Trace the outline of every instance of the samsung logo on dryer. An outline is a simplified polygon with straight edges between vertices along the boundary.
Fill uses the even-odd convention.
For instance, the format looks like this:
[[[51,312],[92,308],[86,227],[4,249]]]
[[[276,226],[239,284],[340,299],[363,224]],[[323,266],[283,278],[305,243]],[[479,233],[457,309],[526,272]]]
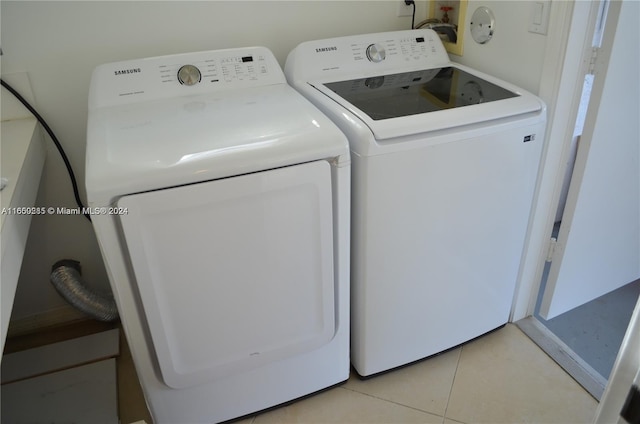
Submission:
[[[317,48],[315,49],[316,53],[323,53],[328,52],[337,51],[337,46],[329,46],[331,47],[327,47]]]
[[[139,68],[133,68],[129,69],[125,69],[119,70],[114,71],[115,76],[117,76],[131,74],[141,73],[141,69]]]

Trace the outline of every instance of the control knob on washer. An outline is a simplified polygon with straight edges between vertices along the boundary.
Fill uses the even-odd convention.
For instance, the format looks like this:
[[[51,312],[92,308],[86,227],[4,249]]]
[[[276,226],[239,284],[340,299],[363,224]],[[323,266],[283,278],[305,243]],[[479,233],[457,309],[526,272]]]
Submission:
[[[179,82],[184,85],[191,86],[196,84],[200,82],[201,78],[201,74],[199,70],[196,66],[192,65],[184,65],[178,70],[177,77]]]
[[[382,45],[378,44],[370,44],[366,49],[366,55],[369,61],[376,63],[383,61],[386,57],[386,53],[385,49]]]

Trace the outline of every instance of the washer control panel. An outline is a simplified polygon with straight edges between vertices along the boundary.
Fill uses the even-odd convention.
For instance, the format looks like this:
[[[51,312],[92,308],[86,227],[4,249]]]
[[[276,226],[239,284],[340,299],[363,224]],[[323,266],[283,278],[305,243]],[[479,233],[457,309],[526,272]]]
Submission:
[[[365,56],[368,61],[378,63],[388,59],[394,61],[400,60],[404,63],[411,62],[428,61],[431,55],[436,55],[438,52],[436,43],[424,37],[415,37],[391,38],[374,43],[361,45],[357,44],[352,44],[353,60],[357,61],[362,60]]]
[[[219,91],[228,89],[285,83],[284,74],[272,53],[264,47],[251,47],[249,48],[218,50],[158,57],[114,63],[99,66],[94,71],[89,99],[89,107],[96,107],[132,103],[156,99]]]
[[[309,80],[331,75],[366,75],[370,72],[381,72],[403,70],[410,67],[435,67],[442,66],[450,61],[438,35],[432,29],[420,29],[372,34],[358,35],[306,42],[299,45],[289,54],[285,70],[290,78],[295,74],[304,76]]]

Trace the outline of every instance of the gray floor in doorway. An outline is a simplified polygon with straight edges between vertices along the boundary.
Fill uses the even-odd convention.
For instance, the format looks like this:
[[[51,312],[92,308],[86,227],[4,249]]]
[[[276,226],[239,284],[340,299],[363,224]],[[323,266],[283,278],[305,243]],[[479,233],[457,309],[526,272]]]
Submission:
[[[549,320],[545,320],[538,315],[539,304],[536,308],[536,317],[548,328],[603,377],[608,379],[634,308],[640,294],[640,280],[636,280],[612,292],[581,306]]]

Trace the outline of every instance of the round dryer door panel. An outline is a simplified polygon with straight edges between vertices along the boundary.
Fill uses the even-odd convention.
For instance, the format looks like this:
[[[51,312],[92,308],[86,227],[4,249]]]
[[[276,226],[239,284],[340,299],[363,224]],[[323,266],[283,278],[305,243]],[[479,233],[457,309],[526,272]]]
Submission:
[[[320,161],[214,181],[124,197],[117,204],[128,209],[128,215],[121,216],[123,231],[163,379],[169,387],[183,388],[199,384],[318,348],[331,340],[335,332],[331,167],[326,161]]]

